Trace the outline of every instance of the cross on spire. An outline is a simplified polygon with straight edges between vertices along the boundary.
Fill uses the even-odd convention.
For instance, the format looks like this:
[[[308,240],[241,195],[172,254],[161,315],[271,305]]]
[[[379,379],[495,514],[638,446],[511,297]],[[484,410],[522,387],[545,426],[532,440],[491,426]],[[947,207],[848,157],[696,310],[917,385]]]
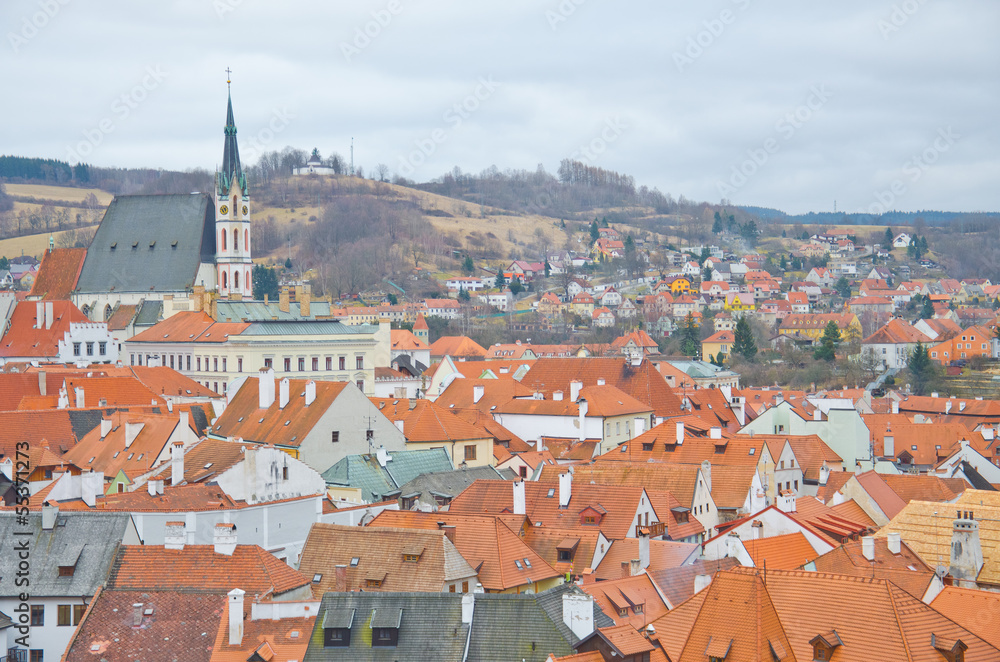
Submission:
[[[225,70],[227,74],[227,88],[231,88],[231,70],[227,65],[227,69]]]

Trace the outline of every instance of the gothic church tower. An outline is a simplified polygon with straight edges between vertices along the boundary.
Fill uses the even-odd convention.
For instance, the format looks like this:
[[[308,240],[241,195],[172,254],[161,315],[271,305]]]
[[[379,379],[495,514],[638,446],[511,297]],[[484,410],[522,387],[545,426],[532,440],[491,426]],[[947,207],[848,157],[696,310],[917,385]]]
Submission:
[[[252,296],[252,286],[251,273],[252,267],[250,239],[249,193],[246,178],[241,166],[236,135],[237,131],[234,118],[230,91],[224,133],[225,137],[224,152],[221,170],[216,175],[216,252],[217,286],[220,296],[227,297],[238,294],[247,299]]]

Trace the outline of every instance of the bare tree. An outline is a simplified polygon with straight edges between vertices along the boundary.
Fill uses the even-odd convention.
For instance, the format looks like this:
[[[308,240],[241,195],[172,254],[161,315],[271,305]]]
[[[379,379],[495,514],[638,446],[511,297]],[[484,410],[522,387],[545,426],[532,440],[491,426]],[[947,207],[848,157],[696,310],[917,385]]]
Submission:
[[[375,169],[375,176],[379,182],[384,182],[388,181],[389,167],[384,163],[378,163]]]

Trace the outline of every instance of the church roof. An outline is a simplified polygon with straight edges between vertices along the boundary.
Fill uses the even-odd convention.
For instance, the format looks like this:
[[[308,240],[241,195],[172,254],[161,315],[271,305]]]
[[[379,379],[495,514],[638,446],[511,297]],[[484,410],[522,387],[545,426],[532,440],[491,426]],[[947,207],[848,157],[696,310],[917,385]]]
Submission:
[[[215,263],[214,208],[208,195],[181,194],[177,195],[152,195],[116,196],[107,210],[88,251],[76,287],[77,292],[172,292],[190,289],[193,285],[200,263]]]
[[[246,194],[247,188],[245,179],[240,160],[236,135],[237,131],[232,107],[231,94],[228,100],[226,123],[224,129],[225,139],[223,160],[218,179],[219,194],[228,194],[233,183],[237,183],[241,190]]]

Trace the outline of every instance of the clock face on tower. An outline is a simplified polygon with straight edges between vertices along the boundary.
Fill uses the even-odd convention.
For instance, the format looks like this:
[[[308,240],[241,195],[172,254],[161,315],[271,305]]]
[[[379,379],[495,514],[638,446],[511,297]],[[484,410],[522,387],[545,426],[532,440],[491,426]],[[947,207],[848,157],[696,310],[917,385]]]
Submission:
[[[242,213],[245,217],[248,213],[248,207],[247,205],[243,205],[242,208]]]
[[[219,209],[221,215],[227,215],[229,211],[229,209],[227,205],[223,204]]]

